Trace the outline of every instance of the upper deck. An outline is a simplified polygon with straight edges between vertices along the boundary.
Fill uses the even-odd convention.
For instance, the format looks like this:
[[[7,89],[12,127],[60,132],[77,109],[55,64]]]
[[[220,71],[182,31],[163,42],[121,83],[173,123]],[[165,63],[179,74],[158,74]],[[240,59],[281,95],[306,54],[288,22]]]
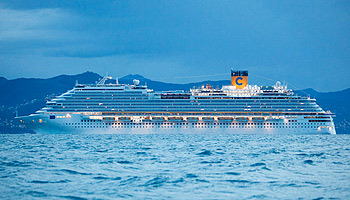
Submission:
[[[227,114],[231,113],[262,115],[310,114],[325,113],[316,103],[316,100],[294,94],[293,91],[278,82],[273,86],[264,86],[248,85],[242,89],[238,89],[234,86],[224,86],[220,89],[215,89],[209,85],[191,89],[188,91],[179,90],[173,91],[154,91],[148,88],[144,85],[140,85],[139,81],[135,80],[133,85],[114,83],[105,84],[100,82],[96,84],[90,85],[77,84],[73,89],[47,102],[47,106],[38,112],[57,112],[78,113],[83,112],[134,113],[138,114],[147,113],[185,113],[193,115],[198,114]]]

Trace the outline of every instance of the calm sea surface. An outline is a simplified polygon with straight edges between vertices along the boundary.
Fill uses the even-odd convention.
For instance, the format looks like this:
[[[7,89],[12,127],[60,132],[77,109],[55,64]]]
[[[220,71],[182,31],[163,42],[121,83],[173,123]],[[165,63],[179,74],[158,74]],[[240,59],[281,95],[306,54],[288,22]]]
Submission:
[[[350,199],[350,135],[242,135],[198,134],[188,135],[180,134],[134,135],[130,134],[122,135],[54,135],[25,134],[21,135],[0,135],[0,199],[162,199]]]

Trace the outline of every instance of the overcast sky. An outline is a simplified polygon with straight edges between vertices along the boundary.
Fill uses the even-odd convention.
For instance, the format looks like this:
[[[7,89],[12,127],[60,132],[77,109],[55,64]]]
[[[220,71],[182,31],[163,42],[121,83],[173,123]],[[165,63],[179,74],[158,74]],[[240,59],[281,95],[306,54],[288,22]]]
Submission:
[[[274,80],[284,80],[299,88],[313,88],[319,91],[335,91],[350,87],[350,1],[285,1],[204,1],[182,1],[178,0],[166,1],[93,0],[89,1],[58,0],[0,0],[0,75],[10,79],[21,77],[36,77],[45,78],[63,74],[74,74],[91,71],[104,75],[107,71],[111,75],[121,77],[128,74],[140,74],[151,79],[168,82],[190,82],[210,79],[215,80],[229,79],[230,69],[248,69],[250,84],[272,84]]]

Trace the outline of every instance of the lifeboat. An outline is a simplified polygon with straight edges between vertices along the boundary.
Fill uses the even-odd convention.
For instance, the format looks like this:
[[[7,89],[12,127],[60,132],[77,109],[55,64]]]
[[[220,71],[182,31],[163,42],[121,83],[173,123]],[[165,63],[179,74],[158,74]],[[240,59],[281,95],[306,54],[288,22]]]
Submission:
[[[127,117],[123,116],[124,117],[119,117],[119,121],[131,121],[132,120],[131,117]]]
[[[187,121],[190,122],[198,122],[199,120],[199,118],[197,117],[187,117]]]
[[[169,118],[168,116],[168,121],[173,122],[182,122],[183,120],[183,118],[182,117],[174,116],[170,116]]]
[[[263,117],[252,117],[252,121],[255,121],[260,122],[265,121],[265,118]]]
[[[247,117],[236,117],[235,120],[239,122],[248,122],[249,120],[249,118]]]
[[[87,119],[98,120],[103,120],[103,117],[101,116],[84,116],[83,119]]]
[[[276,116],[274,116],[270,117],[272,116],[269,117],[265,120],[270,121],[280,121],[285,120],[283,118]]]
[[[103,120],[106,121],[115,121],[119,118],[117,117],[110,116],[107,116],[103,117]]]
[[[202,117],[202,121],[210,122],[214,121],[214,117]]]
[[[156,117],[152,117],[152,121],[159,122],[161,122],[166,121],[165,117],[155,116]]]
[[[218,121],[222,121],[223,123],[223,121],[226,122],[233,121],[234,117],[218,117]]]

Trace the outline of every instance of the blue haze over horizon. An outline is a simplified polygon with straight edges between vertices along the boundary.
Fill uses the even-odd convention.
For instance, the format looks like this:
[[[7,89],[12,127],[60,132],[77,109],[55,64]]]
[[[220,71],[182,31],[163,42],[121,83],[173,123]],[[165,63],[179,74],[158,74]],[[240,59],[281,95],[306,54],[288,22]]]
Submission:
[[[206,80],[220,80],[229,79],[228,73],[231,68],[240,69],[248,69],[251,74],[275,80],[287,81],[299,88],[313,88],[319,91],[336,91],[350,87],[350,11],[350,2],[346,1],[181,1],[116,1],[108,0],[102,1],[40,0],[34,1],[12,0],[0,0],[0,75],[10,79],[21,77],[37,77],[46,78],[62,74],[74,74],[91,71],[101,74],[109,73],[120,77],[130,74],[140,74],[150,79],[164,82],[185,83]],[[251,84],[272,83],[254,76],[250,76]],[[216,74],[221,75],[205,77]]]

